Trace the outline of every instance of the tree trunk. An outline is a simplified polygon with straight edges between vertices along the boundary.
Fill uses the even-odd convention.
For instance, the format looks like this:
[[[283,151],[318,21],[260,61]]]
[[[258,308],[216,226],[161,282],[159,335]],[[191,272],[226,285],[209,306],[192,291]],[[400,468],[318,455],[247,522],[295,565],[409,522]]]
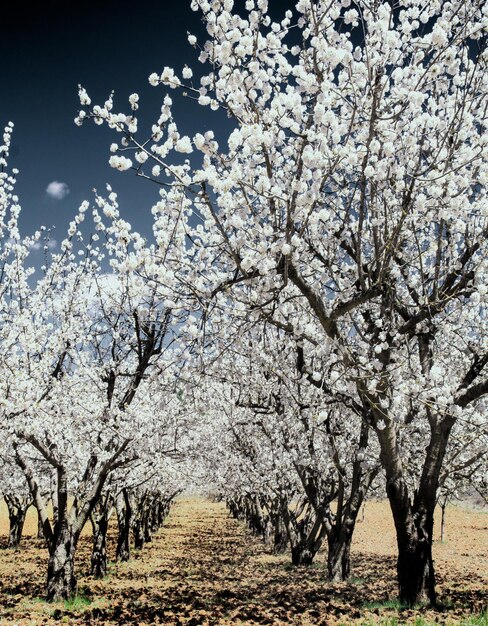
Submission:
[[[9,517],[9,529],[8,548],[18,548],[20,544],[27,511],[30,505],[30,501],[26,502],[25,498],[20,498],[15,496],[5,495],[5,500],[7,505]]]
[[[93,539],[93,545],[91,559],[91,568],[90,573],[97,579],[103,579],[107,574],[107,563],[106,540],[108,525],[108,510],[104,510],[99,514],[92,515]]]
[[[441,542],[444,542],[445,538],[445,515],[446,511],[447,501],[445,501],[441,506],[441,527],[440,538]]]
[[[377,432],[381,448],[381,459],[387,476],[387,493],[396,529],[398,552],[397,570],[400,602],[411,607],[420,601],[427,599],[431,605],[436,606],[435,575],[432,554],[434,512],[440,472],[451,428],[454,422],[452,418],[430,415],[431,436],[427,447],[418,489],[415,493],[414,502],[410,501],[407,484],[403,476],[403,469],[394,425]]]
[[[124,510],[121,517],[118,518],[118,534],[116,552],[116,560],[124,562],[130,560],[130,521],[128,520]]]
[[[150,529],[152,534],[158,531],[162,524],[161,517],[162,517],[161,512],[161,508],[162,506],[160,501],[157,497],[153,503],[151,510],[151,518]]]
[[[48,563],[47,588],[46,597],[48,602],[68,599],[76,595],[77,588],[77,584],[74,572],[74,557],[76,545],[68,531],[61,533],[50,555]]]
[[[145,539],[143,525],[140,518],[133,524],[134,547],[136,549],[142,549],[145,543]]]
[[[26,515],[26,510],[19,509],[14,513],[9,516],[9,531],[8,548],[18,548],[20,544],[21,539]]]
[[[428,508],[423,502],[419,502],[417,492],[417,502],[412,506],[408,498],[407,486],[402,479],[387,482],[387,491],[392,511],[396,529],[398,551],[397,570],[400,602],[408,606],[413,606],[420,601],[429,600],[432,605],[436,605],[435,578],[432,556],[433,516],[435,504],[435,492],[431,500],[431,504]]]
[[[74,558],[79,537],[86,522],[90,517],[99,500],[109,473],[116,467],[115,462],[127,447],[129,440],[125,440],[112,454],[111,458],[102,464],[95,475],[98,459],[93,453],[89,459],[82,479],[79,485],[81,491],[90,494],[79,500],[76,496],[68,511],[68,484],[66,468],[55,459],[35,438],[32,443],[55,468],[55,488],[51,488],[55,520],[53,524],[49,520],[45,500],[40,491],[38,482],[32,470],[15,445],[16,461],[25,474],[34,503],[41,518],[45,537],[49,550],[46,597],[47,601],[54,601],[68,599],[76,594],[77,586],[74,570]]]
[[[58,494],[56,488],[51,488],[51,492],[52,514],[53,526],[57,524],[59,515],[58,514],[59,505],[58,498]]]
[[[282,498],[280,502],[281,517],[288,536],[291,551],[292,565],[311,565],[315,556],[320,548],[322,544],[325,533],[325,526],[323,522],[323,518],[312,509],[307,500],[303,500],[301,505],[292,509],[288,506],[288,502],[286,498]]]
[[[347,580],[350,574],[350,550],[352,539],[352,533],[342,532],[338,536],[331,534],[328,538],[328,547],[327,564],[328,580],[331,582],[341,582]]]
[[[276,515],[274,521],[274,529],[273,546],[273,550],[275,554],[280,554],[286,551],[288,544],[288,538],[283,520],[281,515]]]
[[[124,488],[123,493],[123,505],[119,499],[116,505],[117,518],[118,522],[118,533],[116,553],[116,559],[119,561],[128,561],[130,557],[130,532],[132,512],[128,493]]]
[[[402,541],[402,537],[398,538],[398,546],[399,550],[397,567],[399,588],[399,596],[402,603],[412,606],[420,601],[428,600],[431,604],[436,605],[435,576],[432,555],[433,523],[433,511],[416,516],[410,513],[408,523],[413,531],[407,538]]]
[[[146,508],[143,514],[142,525],[144,537],[144,543],[148,543],[152,541],[152,508],[150,503]]]
[[[261,504],[260,506],[258,495],[247,495],[246,518],[249,529],[255,534],[264,538],[265,532],[265,522]]]
[[[37,536],[37,539],[42,541],[46,540],[43,527],[42,521],[40,516],[38,512]]]
[[[131,505],[133,513],[132,522],[132,527],[134,543],[134,549],[142,549],[145,543],[146,533],[147,508],[149,495],[148,492],[141,494],[133,493]]]
[[[352,481],[347,499],[344,504],[344,497],[338,498],[338,507],[336,515],[332,518],[333,522],[327,532],[328,548],[327,562],[328,578],[329,582],[341,582],[347,580],[350,574],[350,553],[352,541],[358,515],[362,506],[364,511],[364,499],[371,483],[379,469],[371,471],[368,477],[362,477],[360,465],[356,460],[354,465]]]
[[[315,554],[306,546],[300,543],[292,547],[291,552],[292,560],[292,564],[296,566],[302,565],[307,566],[311,565],[313,561]]]

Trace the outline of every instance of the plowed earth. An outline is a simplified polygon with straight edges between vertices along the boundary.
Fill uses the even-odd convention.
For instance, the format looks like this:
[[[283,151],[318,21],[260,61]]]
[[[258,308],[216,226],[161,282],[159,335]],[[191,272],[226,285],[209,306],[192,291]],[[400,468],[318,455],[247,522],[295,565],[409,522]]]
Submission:
[[[377,623],[393,617],[401,624],[414,623],[419,616],[432,622],[454,624],[485,609],[488,578],[488,515],[453,507],[447,511],[447,541],[436,543],[434,549],[440,595],[449,600],[450,608],[442,612],[427,610],[406,610],[385,606],[385,602],[395,598],[395,542],[390,513],[385,503],[369,502],[366,507],[364,520],[358,523],[352,554],[352,577],[348,583],[330,585],[325,582],[324,554],[319,554],[316,564],[310,568],[289,566],[289,555],[274,556],[238,522],[230,518],[222,504],[195,498],[177,501],[164,526],[152,540],[127,563],[111,563],[109,576],[98,582],[88,576],[91,539],[88,533],[82,537],[77,563],[80,600],[71,605],[62,603],[50,605],[42,600],[47,558],[46,551],[35,537],[24,536],[20,550],[0,549],[0,624],[37,625],[66,624],[211,625],[324,625]],[[2,507],[0,520],[1,546],[5,546],[5,512]],[[25,531],[33,533],[37,521],[31,515]],[[115,527],[111,531],[109,550],[113,558]]]

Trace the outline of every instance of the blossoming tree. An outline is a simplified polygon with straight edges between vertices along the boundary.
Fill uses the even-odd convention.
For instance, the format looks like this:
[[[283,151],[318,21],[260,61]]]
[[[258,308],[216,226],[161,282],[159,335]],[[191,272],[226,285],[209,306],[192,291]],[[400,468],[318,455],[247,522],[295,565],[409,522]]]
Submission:
[[[25,476],[32,500],[38,512],[49,553],[47,584],[47,600],[71,597],[76,591],[74,563],[79,536],[85,524],[100,504],[108,478],[116,471],[136,463],[147,449],[162,456],[175,439],[173,434],[174,416],[165,411],[170,407],[175,381],[173,365],[178,359],[173,343],[178,316],[155,295],[155,287],[132,272],[125,223],[118,218],[115,195],[111,193],[107,200],[97,196],[93,217],[95,227],[86,239],[82,228],[89,203],[84,202],[71,224],[60,251],[47,254],[49,261],[40,276],[29,279],[31,272],[26,266],[30,246],[40,235],[21,241],[16,232],[17,204],[11,209],[13,215],[5,230],[11,235],[5,246],[4,268],[8,282],[2,315],[1,346],[3,434],[11,446],[9,453]],[[54,520],[48,514],[47,493],[43,486],[46,465],[54,478],[53,487]],[[113,258],[111,273],[101,269],[105,255]],[[104,246],[98,245],[99,232],[104,232]],[[7,192],[5,205],[17,201]],[[153,418],[155,409],[161,411],[158,419]],[[98,214],[101,207],[105,217]]]
[[[487,5],[477,0],[421,3],[409,0],[393,5],[389,2],[301,0],[277,22],[270,17],[267,0],[247,0],[245,13],[233,11],[233,0],[193,0],[192,7],[201,12],[210,39],[199,43],[194,35],[189,38],[205,68],[196,79],[188,67],[180,75],[169,67],[149,78],[151,83],[181,90],[201,106],[225,112],[235,125],[221,147],[212,131],[190,138],[181,134],[173,118],[170,97],[165,95],[162,111],[147,141],[137,136],[138,95],[131,96],[131,114],[114,114],[111,98],[102,106],[91,107],[87,92],[80,90],[82,108],[77,123],[89,115],[121,132],[122,141],[113,145],[112,166],[122,170],[133,167],[139,174],[168,185],[156,210],[155,235],[163,237],[158,215],[177,211],[194,216],[189,230],[191,264],[180,269],[199,301],[216,301],[219,293],[262,318],[285,326],[302,343],[305,364],[329,355],[334,364],[320,372],[322,385],[355,398],[378,440],[397,537],[400,600],[411,605],[424,596],[436,603],[432,543],[433,516],[440,473],[452,428],[461,418],[475,425],[483,420],[488,384],[484,367],[488,361],[485,329],[487,241],[486,162],[487,59],[482,37],[487,18]],[[409,486],[404,463],[409,432],[420,423],[424,449],[414,492]],[[291,314],[289,299],[298,299],[313,319],[305,328]],[[188,154],[195,150],[203,155],[201,168],[171,158],[173,152]]]

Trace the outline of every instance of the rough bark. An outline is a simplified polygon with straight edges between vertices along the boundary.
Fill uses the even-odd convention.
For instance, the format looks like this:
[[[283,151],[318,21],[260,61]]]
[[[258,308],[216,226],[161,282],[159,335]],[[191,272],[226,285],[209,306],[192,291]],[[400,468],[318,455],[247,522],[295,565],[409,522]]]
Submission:
[[[76,595],[77,589],[77,584],[74,569],[74,557],[76,549],[76,541],[67,528],[60,533],[49,557],[48,566],[47,581],[46,598],[48,602],[68,599]]]
[[[149,494],[147,491],[143,493],[132,493],[131,496],[132,518],[132,529],[134,545],[134,549],[142,549],[146,542],[147,530],[146,526],[147,522]]]
[[[37,539],[44,542],[46,540],[43,527],[42,521],[40,515],[38,514],[37,534]]]
[[[144,529],[143,527],[142,520],[139,518],[134,522],[133,526],[134,548],[139,550],[143,548],[145,543]]]
[[[311,549],[305,544],[301,543],[297,543],[292,546],[291,550],[292,564],[296,566],[302,565],[307,566],[311,565],[315,556]]]
[[[352,539],[352,532],[340,533],[338,537],[333,534],[329,535],[328,540],[327,569],[328,580],[331,582],[341,582],[347,580],[350,574],[350,550]]]
[[[406,517],[404,524],[406,532],[402,532],[397,536],[398,550],[398,557],[397,566],[400,601],[411,607],[421,601],[428,600],[432,605],[436,605],[435,576],[432,555],[433,512],[427,512],[416,519],[412,511]]]
[[[107,574],[107,559],[106,542],[109,518],[109,512],[104,506],[101,511],[96,511],[91,517],[93,533],[93,543],[91,559],[91,567],[90,572],[95,578],[100,579],[104,578]]]
[[[385,468],[387,480],[387,493],[393,515],[396,530],[398,550],[397,570],[400,601],[406,605],[412,606],[425,599],[435,606],[437,602],[435,586],[435,574],[432,556],[434,514],[439,477],[452,424],[448,418],[436,419],[430,415],[431,434],[424,461],[422,475],[412,504],[409,497],[407,485],[405,481],[394,427],[390,426],[378,434],[382,452],[382,461]]]
[[[323,542],[326,532],[326,528],[325,519],[322,511],[316,511],[305,498],[298,507],[291,509],[284,498],[281,503],[282,509],[282,516],[287,532],[291,549],[292,565],[311,565],[315,557]]]
[[[279,554],[285,552],[288,546],[288,537],[286,527],[281,509],[280,501],[279,498],[273,498],[267,500],[267,505],[269,524],[271,527],[270,535],[271,533],[270,541],[274,554]]]
[[[151,504],[149,503],[143,512],[142,520],[142,524],[144,537],[144,542],[148,543],[152,541],[153,525],[153,515],[152,517],[153,510]]]
[[[116,507],[118,526],[118,534],[116,552],[116,559],[119,561],[128,561],[130,557],[130,534],[132,513],[132,509],[129,496],[127,491],[125,488],[122,493],[122,498],[117,499]]]
[[[441,542],[444,542],[445,538],[445,516],[447,504],[447,500],[440,505],[441,507],[441,525],[440,538]]]
[[[367,470],[363,469],[362,460],[356,457],[353,462],[350,484],[346,486],[339,471],[338,480],[337,512],[329,515],[331,522],[327,530],[328,550],[327,565],[329,582],[341,582],[347,580],[350,574],[350,552],[352,540],[358,516],[362,507],[364,518],[364,502],[369,489],[380,469],[380,464]],[[366,449],[369,441],[370,428],[365,418],[361,424],[361,428],[358,443],[358,449]],[[338,456],[336,462],[338,467],[340,467]]]
[[[75,498],[72,505],[68,508],[68,482],[66,468],[40,443],[35,438],[31,437],[27,440],[34,445],[55,468],[55,489],[53,489],[53,503],[56,507],[56,518],[53,524],[49,519],[45,500],[40,490],[38,482],[32,470],[19,450],[15,445],[16,462],[24,472],[31,494],[40,517],[49,552],[46,595],[48,601],[66,600],[76,594],[76,579],[74,571],[74,561],[77,545],[81,531],[99,501],[105,482],[110,471],[117,466],[116,461],[130,443],[126,441],[114,451],[112,458],[99,467],[96,477],[94,476],[98,460],[93,454],[88,461],[80,487],[85,487],[79,491],[86,492],[81,500]]]
[[[245,516],[249,528],[254,534],[264,538],[266,529],[266,520],[257,494],[247,494],[245,498]]]
[[[288,538],[282,517],[278,515],[275,520],[274,525],[273,550],[275,554],[279,554],[283,553],[287,550],[288,544]]]
[[[11,548],[18,548],[20,544],[27,511],[33,501],[29,498],[23,498],[15,495],[7,494],[5,496],[5,501],[7,505],[9,517],[9,535],[7,547]]]

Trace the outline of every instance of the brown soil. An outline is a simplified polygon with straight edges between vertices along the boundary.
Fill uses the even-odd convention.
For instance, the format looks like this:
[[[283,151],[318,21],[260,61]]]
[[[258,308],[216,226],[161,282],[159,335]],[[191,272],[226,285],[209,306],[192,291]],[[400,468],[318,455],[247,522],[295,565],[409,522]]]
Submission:
[[[289,556],[273,556],[239,523],[230,518],[222,504],[195,498],[177,501],[161,531],[142,551],[134,553],[129,564],[112,563],[106,580],[96,581],[87,576],[90,551],[89,533],[82,537],[78,561],[79,593],[87,599],[84,606],[48,605],[42,599],[46,565],[46,551],[34,537],[24,537],[19,551],[0,549],[0,624],[22,625],[71,624],[159,624],[196,626],[224,624],[322,625],[374,623],[395,616],[400,624],[414,623],[419,614],[430,621],[440,623],[458,623],[464,617],[482,612],[486,601],[488,546],[487,537],[488,515],[452,507],[447,512],[447,542],[436,542],[434,549],[439,592],[453,604],[446,612],[404,610],[380,606],[376,608],[367,603],[386,601],[395,597],[395,546],[390,514],[386,503],[367,503],[364,521],[358,523],[353,550],[353,573],[349,583],[330,585],[325,582],[324,555],[320,554],[315,565],[309,568],[289,566]],[[35,534],[36,520],[31,514],[25,531]],[[5,515],[2,509],[0,530],[5,537]],[[114,528],[109,551],[114,551]]]

